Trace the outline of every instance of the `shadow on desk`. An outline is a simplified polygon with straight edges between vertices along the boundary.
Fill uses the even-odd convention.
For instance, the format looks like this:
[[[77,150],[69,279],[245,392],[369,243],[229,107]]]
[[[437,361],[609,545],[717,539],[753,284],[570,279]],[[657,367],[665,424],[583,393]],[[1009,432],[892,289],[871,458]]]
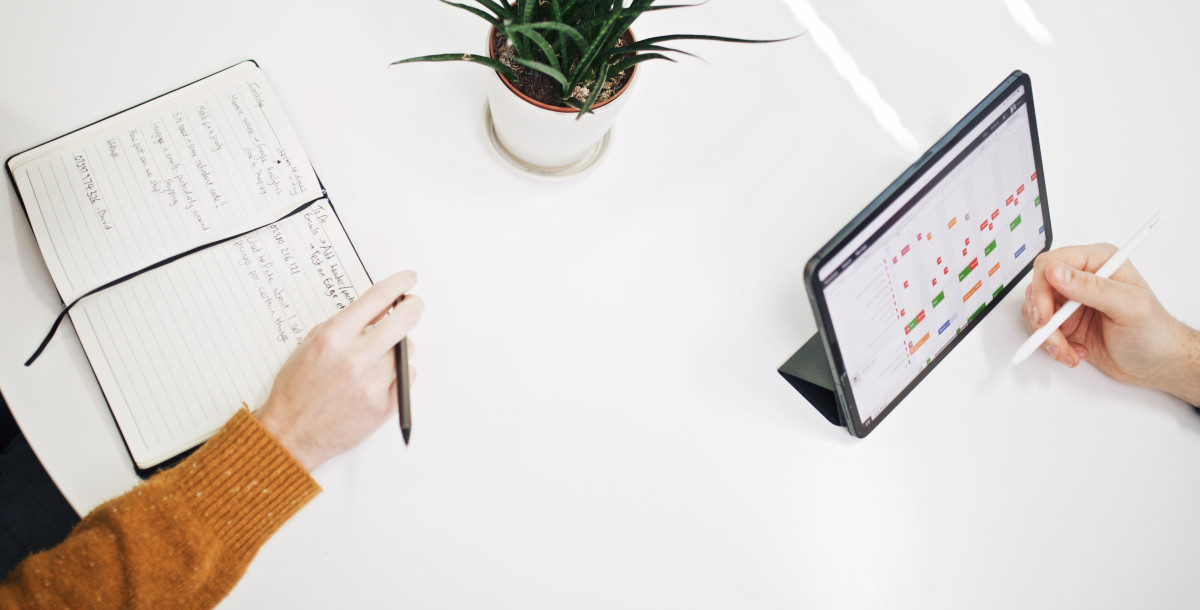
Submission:
[[[55,546],[61,542],[80,519],[46,473],[18,428],[6,404],[0,394],[0,582],[6,577],[19,562],[32,553]]]

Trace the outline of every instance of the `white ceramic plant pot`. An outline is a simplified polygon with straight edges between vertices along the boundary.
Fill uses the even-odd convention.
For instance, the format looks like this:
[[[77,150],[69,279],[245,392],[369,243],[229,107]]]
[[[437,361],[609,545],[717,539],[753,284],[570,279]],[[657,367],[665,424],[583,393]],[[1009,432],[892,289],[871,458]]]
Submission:
[[[636,65],[630,79],[618,93],[604,103],[593,107],[594,112],[580,117],[575,109],[549,106],[522,94],[497,72],[490,82],[488,100],[496,137],[509,154],[525,164],[543,170],[566,168],[578,163],[595,150],[598,144],[612,126],[616,117],[629,98],[629,92],[637,77]]]

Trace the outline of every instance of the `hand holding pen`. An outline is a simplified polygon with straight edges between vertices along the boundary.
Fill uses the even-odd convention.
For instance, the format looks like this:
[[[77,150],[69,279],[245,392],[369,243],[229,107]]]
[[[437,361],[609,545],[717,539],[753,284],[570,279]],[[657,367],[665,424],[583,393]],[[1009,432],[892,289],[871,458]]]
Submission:
[[[413,272],[402,272],[378,282],[344,310],[313,328],[281,368],[267,401],[257,415],[260,421],[309,472],[328,459],[355,446],[400,410],[400,384],[406,375],[397,376],[396,349],[420,319],[425,306],[419,296],[410,293],[417,280]],[[402,372],[411,373],[407,365]]]

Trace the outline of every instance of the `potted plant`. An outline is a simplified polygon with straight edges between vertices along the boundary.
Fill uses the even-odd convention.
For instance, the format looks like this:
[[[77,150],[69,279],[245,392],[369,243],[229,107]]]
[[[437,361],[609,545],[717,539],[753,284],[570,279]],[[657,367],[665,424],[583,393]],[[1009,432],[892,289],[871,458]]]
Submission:
[[[662,44],[678,40],[706,40],[745,43],[777,42],[788,39],[754,40],[706,35],[668,35],[636,40],[629,28],[645,12],[693,6],[686,4],[658,5],[652,0],[473,0],[477,6],[440,0],[478,16],[489,23],[488,56],[466,53],[435,54],[399,60],[390,65],[418,62],[461,61],[487,66],[497,74],[489,87],[488,106],[498,146],[527,170],[545,174],[569,172],[594,153],[627,99],[640,63],[652,60],[676,61],[666,54],[692,54]]]

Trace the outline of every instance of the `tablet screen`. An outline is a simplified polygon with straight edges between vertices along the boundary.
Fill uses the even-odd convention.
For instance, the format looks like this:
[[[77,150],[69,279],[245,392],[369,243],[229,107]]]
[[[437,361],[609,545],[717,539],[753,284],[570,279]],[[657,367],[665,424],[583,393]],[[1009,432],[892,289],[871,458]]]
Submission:
[[[817,271],[858,418],[867,426],[884,412],[963,330],[1009,285],[1047,244],[1026,86],[1021,86],[953,143],[943,155],[914,176],[882,212]]]

